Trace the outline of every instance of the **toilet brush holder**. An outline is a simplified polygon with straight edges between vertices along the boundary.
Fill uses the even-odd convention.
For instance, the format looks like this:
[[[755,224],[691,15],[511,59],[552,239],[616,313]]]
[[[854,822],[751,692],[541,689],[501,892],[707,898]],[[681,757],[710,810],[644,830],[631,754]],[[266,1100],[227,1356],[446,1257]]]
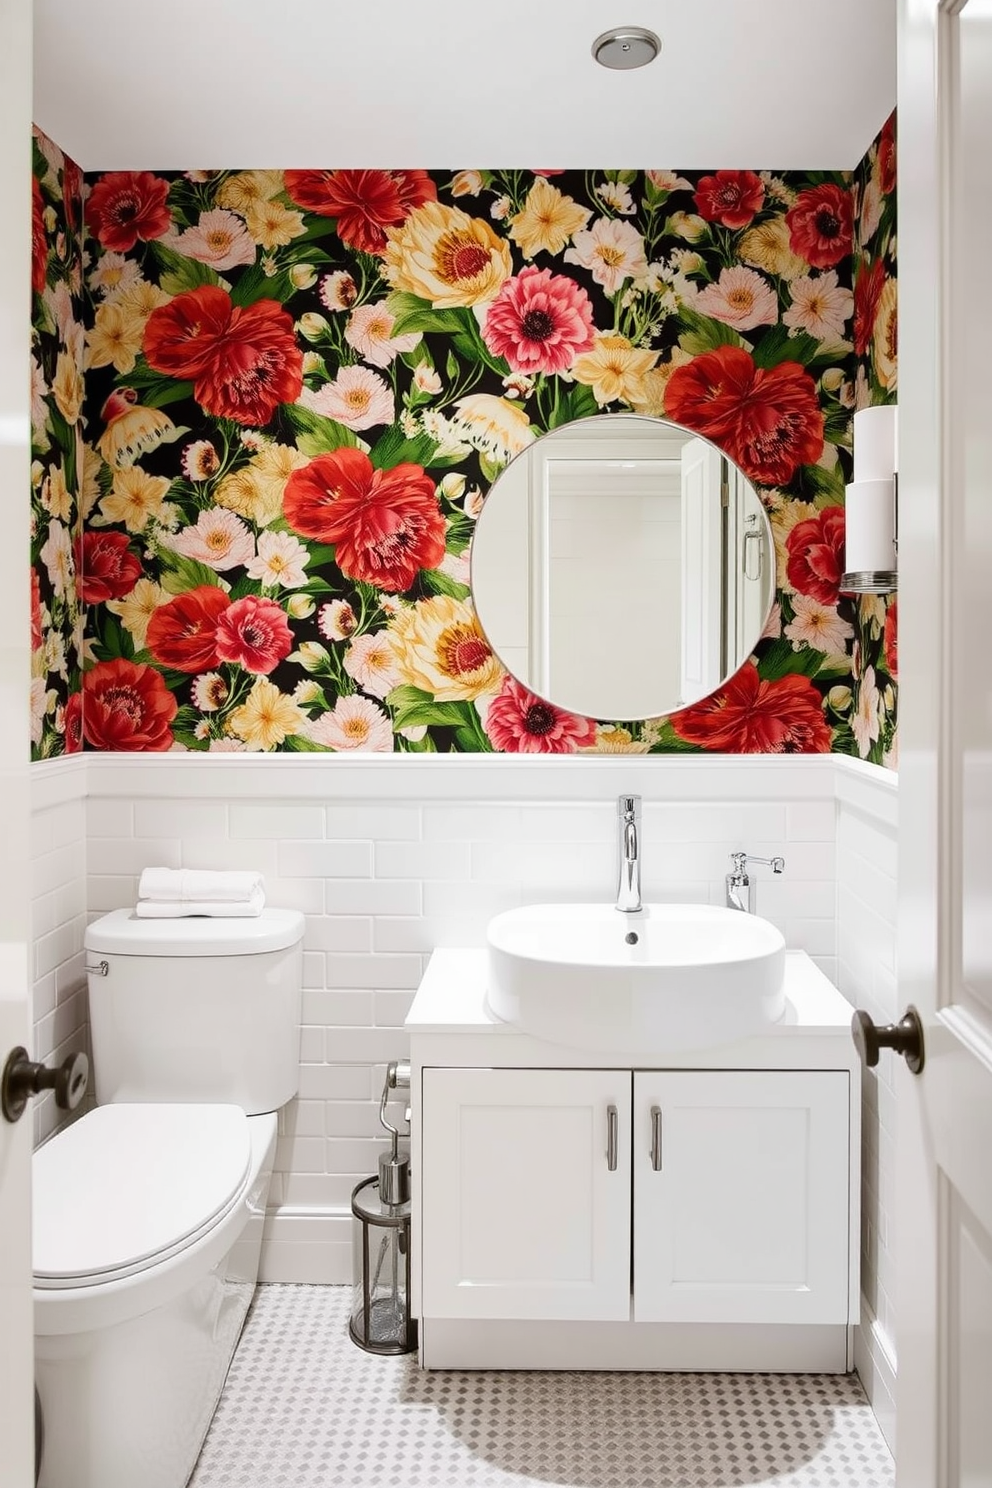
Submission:
[[[399,1129],[388,1121],[386,1111],[392,1090],[410,1088],[410,1066],[405,1060],[388,1065],[379,1110],[380,1123],[390,1135],[390,1148],[380,1155],[378,1175],[361,1180],[352,1193],[353,1237],[353,1298],[349,1328],[351,1339],[368,1352],[382,1354],[403,1354],[417,1347],[416,1321],[410,1317],[410,1205],[409,1156],[399,1153]]]

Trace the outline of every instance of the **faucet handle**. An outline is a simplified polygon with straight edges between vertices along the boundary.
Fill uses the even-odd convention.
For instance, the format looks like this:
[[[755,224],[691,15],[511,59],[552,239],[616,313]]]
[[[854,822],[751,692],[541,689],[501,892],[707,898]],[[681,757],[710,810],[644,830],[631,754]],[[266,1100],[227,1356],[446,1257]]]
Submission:
[[[617,814],[622,819],[636,818],[640,815],[641,799],[640,795],[622,794],[617,798]]]
[[[730,854],[733,864],[733,872],[736,877],[746,877],[746,865],[750,862],[770,866],[775,874],[780,874],[785,870],[785,857],[777,856],[765,858],[742,851],[735,851]]]

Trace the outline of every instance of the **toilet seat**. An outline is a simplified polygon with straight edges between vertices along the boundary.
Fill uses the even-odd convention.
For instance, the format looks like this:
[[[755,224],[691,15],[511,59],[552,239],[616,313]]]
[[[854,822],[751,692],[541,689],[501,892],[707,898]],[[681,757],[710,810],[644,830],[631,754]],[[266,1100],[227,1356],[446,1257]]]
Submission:
[[[95,1108],[36,1151],[33,1160],[33,1225],[34,1287],[45,1290],[94,1286],[136,1274],[188,1247],[222,1221],[241,1200],[247,1184],[252,1152],[248,1119],[240,1106],[221,1104],[174,1104],[114,1103]]]

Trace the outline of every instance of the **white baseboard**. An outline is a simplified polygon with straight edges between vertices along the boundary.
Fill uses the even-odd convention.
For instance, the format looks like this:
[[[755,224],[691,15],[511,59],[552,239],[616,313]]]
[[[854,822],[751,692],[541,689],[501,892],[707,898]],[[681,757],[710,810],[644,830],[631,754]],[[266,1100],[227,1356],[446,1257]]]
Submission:
[[[326,1209],[281,1207],[267,1211],[263,1233],[259,1277],[260,1282],[330,1284],[352,1284],[352,1217],[349,1209],[333,1208]]]
[[[879,1323],[866,1299],[861,1296],[862,1320],[855,1330],[855,1367],[889,1449],[895,1455],[896,1419],[895,1395],[897,1367],[895,1350],[891,1339]]]

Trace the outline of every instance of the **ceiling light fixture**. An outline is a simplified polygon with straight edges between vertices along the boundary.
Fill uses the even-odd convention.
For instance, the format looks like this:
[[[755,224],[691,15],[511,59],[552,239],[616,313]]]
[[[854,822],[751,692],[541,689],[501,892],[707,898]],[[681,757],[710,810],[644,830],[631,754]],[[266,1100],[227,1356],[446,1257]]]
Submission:
[[[654,60],[661,50],[661,40],[656,34],[644,28],[632,26],[614,27],[600,35],[592,45],[592,54],[596,61],[605,67],[620,70],[628,70],[643,66]]]

